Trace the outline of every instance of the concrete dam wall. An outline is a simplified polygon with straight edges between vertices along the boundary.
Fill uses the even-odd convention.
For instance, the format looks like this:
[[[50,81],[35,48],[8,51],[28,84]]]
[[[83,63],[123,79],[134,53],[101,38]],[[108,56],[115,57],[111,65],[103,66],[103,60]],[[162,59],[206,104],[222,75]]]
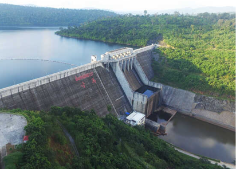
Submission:
[[[104,116],[109,113],[106,106],[110,105],[112,108],[111,114],[112,113],[116,115],[124,112],[125,111],[131,111],[132,109],[122,89],[113,72],[106,70],[100,62],[95,64],[89,64],[64,71],[37,79],[24,83],[16,85],[0,90],[0,108],[7,109],[13,109],[18,108],[30,110],[49,110],[51,106],[59,106],[63,107],[65,106],[78,107],[83,110],[87,110],[94,109],[99,116]]]

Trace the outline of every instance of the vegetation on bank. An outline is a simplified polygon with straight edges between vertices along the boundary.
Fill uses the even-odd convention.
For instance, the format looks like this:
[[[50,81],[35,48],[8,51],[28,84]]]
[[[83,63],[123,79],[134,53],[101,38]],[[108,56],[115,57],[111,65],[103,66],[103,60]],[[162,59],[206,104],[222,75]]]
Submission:
[[[153,67],[155,74],[154,81],[159,82],[198,93],[218,97],[235,100],[235,24],[235,15],[227,13],[217,14],[202,13],[195,16],[187,15],[181,15],[177,12],[173,15],[158,15],[148,16],[130,15],[121,16],[99,20],[79,27],[70,27],[67,29],[62,29],[55,33],[62,36],[87,39],[98,40],[115,43],[126,44],[136,46],[144,46],[148,44],[159,42],[162,46],[155,51],[160,55],[159,61],[153,63]]]
[[[63,133],[61,129],[56,122],[55,118],[49,114],[45,112],[30,111],[26,110],[15,109],[10,111],[12,115],[13,114],[23,115],[27,120],[27,126],[25,127],[26,135],[29,135],[29,140],[27,143],[18,145],[16,149],[10,154],[3,159],[5,165],[5,169],[41,169],[45,168],[49,169],[62,169],[66,168],[72,164],[74,157],[74,155],[70,148],[69,143]]]
[[[75,9],[61,9],[41,7],[36,7],[24,6],[5,4],[0,4],[0,26],[78,26],[81,24],[98,19],[102,18],[115,16],[118,15],[113,12],[101,10],[85,10],[79,9],[81,10]]]
[[[18,146],[17,151],[4,158],[6,169],[13,168],[21,168],[28,169],[32,168],[37,169],[41,168],[70,169],[78,168],[82,169],[103,168],[114,168],[125,169],[132,168],[137,169],[150,168],[171,169],[169,168],[182,169],[188,168],[197,169],[220,169],[220,166],[211,164],[205,159],[198,160],[180,153],[168,144],[140,126],[134,127],[125,124],[110,114],[103,118],[99,118],[93,110],[89,111],[82,111],[77,108],[71,108],[67,107],[63,108],[53,106],[50,112],[42,112],[24,111],[19,109],[11,111],[14,113],[21,114],[27,118],[29,124],[24,128],[29,136],[29,141],[26,143]],[[56,119],[60,120],[75,140],[75,143],[79,152],[79,158],[75,157],[67,148],[64,152],[67,142],[56,122]]]

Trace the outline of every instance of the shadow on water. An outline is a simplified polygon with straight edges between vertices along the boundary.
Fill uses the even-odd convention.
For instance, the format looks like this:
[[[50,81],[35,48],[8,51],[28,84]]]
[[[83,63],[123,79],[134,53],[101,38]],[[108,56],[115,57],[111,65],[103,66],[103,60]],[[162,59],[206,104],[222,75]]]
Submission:
[[[149,119],[156,122],[160,124],[166,122],[170,119],[172,115],[163,111],[157,111],[159,112],[155,112],[151,114],[148,118]]]

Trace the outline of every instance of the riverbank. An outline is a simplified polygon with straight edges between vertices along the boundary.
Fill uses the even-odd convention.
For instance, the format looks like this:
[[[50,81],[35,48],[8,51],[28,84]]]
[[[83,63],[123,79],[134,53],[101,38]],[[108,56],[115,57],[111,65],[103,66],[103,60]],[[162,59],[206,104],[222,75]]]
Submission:
[[[58,31],[56,32],[55,33],[55,34],[61,37],[67,38],[71,38],[81,40],[88,40],[100,42],[111,44],[121,45],[125,45],[131,47],[135,49],[143,47],[144,47],[146,46],[141,46],[128,44],[124,43],[117,43],[106,41],[95,39],[85,38],[81,38],[73,36],[62,35],[57,33],[58,32],[60,31]]]
[[[218,162],[217,162],[213,160],[208,159],[208,161],[212,164],[217,164],[223,167],[225,166],[229,168],[230,169],[235,169],[235,165],[223,162],[222,161]],[[176,149],[177,151],[192,157],[197,159],[201,159],[202,157],[199,156],[186,151],[178,148],[174,147],[175,151]]]

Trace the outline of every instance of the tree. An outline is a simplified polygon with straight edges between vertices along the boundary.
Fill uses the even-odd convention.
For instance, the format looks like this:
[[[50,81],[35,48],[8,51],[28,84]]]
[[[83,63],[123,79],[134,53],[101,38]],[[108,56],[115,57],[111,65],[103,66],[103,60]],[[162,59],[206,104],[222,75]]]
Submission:
[[[147,10],[144,10],[144,16],[148,15],[147,14]]]
[[[180,16],[180,13],[177,11],[175,11],[174,14],[175,17]]]
[[[191,27],[191,34],[194,30],[194,25],[189,26]]]

